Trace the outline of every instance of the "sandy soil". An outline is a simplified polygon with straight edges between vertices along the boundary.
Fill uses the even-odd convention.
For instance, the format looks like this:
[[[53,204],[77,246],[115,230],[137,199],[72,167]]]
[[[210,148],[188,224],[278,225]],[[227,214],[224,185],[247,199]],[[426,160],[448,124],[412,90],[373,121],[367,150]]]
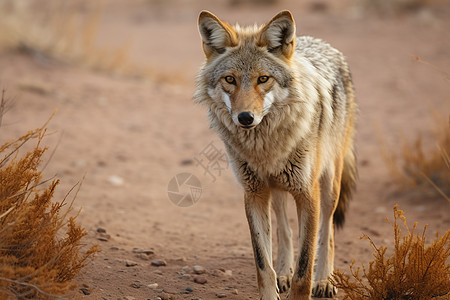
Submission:
[[[70,188],[87,174],[74,206],[83,209],[78,219],[87,229],[86,245],[99,244],[102,251],[82,272],[77,280],[81,286],[69,297],[77,299],[214,299],[221,293],[229,299],[257,299],[256,275],[241,191],[226,163],[221,162],[224,170],[211,176],[195,163],[204,150],[212,146],[223,152],[221,141],[209,130],[205,108],[193,105],[194,78],[203,58],[195,21],[201,8],[211,10],[225,20],[247,24],[266,21],[281,9],[290,9],[297,20],[297,33],[323,38],[345,53],[353,73],[360,110],[356,142],[359,160],[359,178],[358,189],[348,213],[345,228],[336,233],[336,268],[347,270],[352,260],[367,262],[372,258],[370,245],[358,239],[363,233],[371,236],[376,243],[392,246],[392,230],[385,217],[392,219],[392,206],[398,202],[410,221],[419,221],[419,228],[428,223],[430,233],[447,230],[450,224],[449,205],[442,199],[430,200],[394,192],[389,174],[381,156],[379,134],[397,151],[401,135],[412,139],[422,133],[427,141],[428,129],[433,123],[430,111],[437,110],[448,117],[450,85],[447,77],[435,69],[412,59],[413,54],[442,70],[450,69],[449,9],[431,9],[392,17],[380,17],[362,12],[357,7],[323,1],[323,5],[312,5],[310,1],[282,1],[266,6],[251,4],[236,6],[227,1],[116,1],[106,5],[99,41],[114,48],[129,37],[133,38],[132,59],[152,69],[157,79],[138,79],[119,77],[53,61],[45,62],[23,53],[9,52],[0,54],[0,84],[14,100],[3,120],[0,136],[2,142],[43,124],[54,110],[59,109],[48,127],[54,134],[47,137],[48,155],[56,149],[44,172],[47,178],[55,175],[62,180],[55,199],[61,199]],[[201,197],[192,207],[178,207],[168,200],[168,184],[173,177],[184,172],[195,174],[202,184]],[[191,268],[202,265],[206,273],[197,276]],[[193,281],[196,276],[202,277],[208,281],[202,285]],[[151,261],[160,259],[166,266],[152,266]],[[290,214],[291,224],[295,229],[296,217]]]

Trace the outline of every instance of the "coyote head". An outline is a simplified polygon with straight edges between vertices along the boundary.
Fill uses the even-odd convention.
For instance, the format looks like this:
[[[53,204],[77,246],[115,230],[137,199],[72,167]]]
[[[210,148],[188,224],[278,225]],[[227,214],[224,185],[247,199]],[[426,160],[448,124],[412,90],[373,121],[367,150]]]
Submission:
[[[295,24],[290,11],[283,11],[276,15],[270,22],[263,26],[242,28],[238,25],[232,26],[220,20],[210,12],[202,11],[199,17],[199,29],[203,43],[203,48],[206,58],[203,75],[206,81],[208,95],[215,101],[227,107],[234,123],[242,128],[251,129],[258,125],[270,111],[275,102],[282,102],[289,94],[288,89],[292,76],[289,67],[295,48]]]

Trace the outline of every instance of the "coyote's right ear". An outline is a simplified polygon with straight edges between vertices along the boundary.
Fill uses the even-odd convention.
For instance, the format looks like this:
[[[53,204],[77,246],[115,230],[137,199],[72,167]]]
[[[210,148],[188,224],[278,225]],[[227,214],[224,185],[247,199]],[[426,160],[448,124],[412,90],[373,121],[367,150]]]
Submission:
[[[216,16],[211,13],[207,11],[202,11],[199,16],[198,23],[199,29],[203,42],[203,49],[205,54],[207,58],[214,54],[220,54],[224,52],[227,47],[232,47],[237,45],[237,37],[235,32],[230,25],[226,23],[219,20]]]

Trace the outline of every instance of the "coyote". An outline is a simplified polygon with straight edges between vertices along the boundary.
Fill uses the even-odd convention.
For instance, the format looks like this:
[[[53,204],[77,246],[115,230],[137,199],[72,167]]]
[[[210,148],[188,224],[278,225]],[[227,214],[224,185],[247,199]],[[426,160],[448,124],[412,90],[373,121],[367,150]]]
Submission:
[[[279,293],[289,291],[288,299],[310,299],[310,295],[317,297],[333,297],[337,292],[328,279],[333,270],[334,260],[334,226],[341,227],[344,221],[344,214],[354,188],[356,179],[356,166],[353,148],[353,139],[356,108],[350,71],[342,53],[321,40],[306,36],[296,37],[296,27],[290,11],[281,11],[265,25],[248,27],[232,26],[206,10],[199,14],[198,24],[206,60],[198,74],[194,102],[207,105],[211,126],[223,141],[233,170],[244,191],[245,210],[248,221],[255,260],[260,299],[269,300],[280,299]],[[292,233],[286,215],[286,205],[289,193],[293,196],[297,209],[299,230],[298,245],[298,255],[294,263]],[[276,273],[272,261],[271,222],[271,204],[274,210],[277,222],[278,250]]]

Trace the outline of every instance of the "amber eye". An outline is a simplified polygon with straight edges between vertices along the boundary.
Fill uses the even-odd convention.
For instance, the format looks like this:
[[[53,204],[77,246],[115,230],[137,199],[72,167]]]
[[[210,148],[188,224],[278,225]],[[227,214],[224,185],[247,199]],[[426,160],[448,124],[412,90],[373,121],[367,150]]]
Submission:
[[[226,76],[225,79],[226,82],[230,84],[236,85],[236,81],[234,77],[232,76]]]
[[[260,76],[258,79],[258,84],[266,83],[268,81],[269,77],[267,76]]]

